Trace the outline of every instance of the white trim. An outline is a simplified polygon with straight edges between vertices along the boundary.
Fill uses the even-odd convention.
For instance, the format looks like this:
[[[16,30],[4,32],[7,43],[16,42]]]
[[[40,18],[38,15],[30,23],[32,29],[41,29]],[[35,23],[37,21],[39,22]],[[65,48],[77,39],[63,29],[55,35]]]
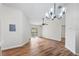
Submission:
[[[72,50],[67,46],[64,47],[69,50],[73,53],[76,54],[76,52]]]
[[[21,47],[29,42],[31,40],[29,40],[23,43],[18,45],[5,48],[1,48],[1,50],[5,50],[14,48]]]

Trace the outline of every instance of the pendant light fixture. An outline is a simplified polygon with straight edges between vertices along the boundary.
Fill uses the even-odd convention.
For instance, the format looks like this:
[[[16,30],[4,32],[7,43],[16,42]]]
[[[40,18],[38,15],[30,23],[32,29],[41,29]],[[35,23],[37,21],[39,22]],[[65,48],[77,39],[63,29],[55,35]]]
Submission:
[[[64,15],[66,12],[65,8],[62,6],[57,6],[55,2],[52,9],[51,7],[50,10],[45,14],[45,18],[42,19],[43,21],[42,25],[49,25],[45,23],[45,19],[51,20],[55,20],[57,17],[57,19],[61,19]]]
[[[62,18],[66,11],[64,7],[62,6],[56,6],[56,3],[54,3],[53,8],[50,9],[49,12],[48,11],[45,15],[45,18],[48,19],[54,20],[56,18],[60,19],[61,18]]]

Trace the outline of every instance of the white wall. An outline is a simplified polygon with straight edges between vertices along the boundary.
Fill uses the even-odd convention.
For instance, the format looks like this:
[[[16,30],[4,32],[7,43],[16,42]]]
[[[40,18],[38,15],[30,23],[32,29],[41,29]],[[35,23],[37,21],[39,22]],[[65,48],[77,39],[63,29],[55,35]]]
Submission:
[[[0,46],[1,48],[1,18],[0,20]],[[2,49],[0,49],[0,50],[1,50]]]
[[[62,28],[61,24],[62,26],[62,20],[64,19],[57,20],[59,19],[54,19],[56,20],[51,21],[53,20],[45,22],[49,25],[44,25],[43,28],[43,32],[42,30],[43,34],[43,37],[50,38],[48,39],[53,39],[59,41],[61,41],[61,36]]]
[[[31,27],[28,17],[26,17],[23,13],[23,31],[22,29],[23,33],[22,35],[24,40],[25,41],[22,41],[26,43],[26,39],[28,43],[29,40],[27,40],[31,38]]]
[[[61,38],[65,38],[65,14],[61,20],[62,21],[61,28]]]
[[[76,52],[79,56],[79,3],[77,4],[76,4],[75,8],[76,6],[76,11],[75,9],[76,13],[75,16],[76,18],[76,22],[75,20],[76,27],[75,25],[76,29]]]
[[[1,45],[1,18],[0,20],[0,47]]]
[[[79,50],[79,4],[69,4],[65,6],[67,7],[66,19],[66,42],[65,40],[66,46],[65,44],[66,48],[67,48],[73,52],[73,53],[77,53]]]
[[[49,25],[44,25],[43,28],[43,32],[42,30],[43,34],[43,37],[50,38],[48,39],[53,39],[59,41],[60,41],[62,40],[60,39],[65,37],[65,27],[61,27],[64,26],[65,26],[65,20],[64,15],[62,19],[57,19],[49,21],[46,20],[46,23]],[[65,4],[61,4],[63,3],[60,4],[60,3],[56,5],[57,6],[62,5],[64,7]]]
[[[65,38],[65,25],[62,25],[61,28],[61,38]]]
[[[1,6],[0,13],[1,24],[2,22],[1,27],[1,39],[3,43],[2,44],[2,50],[8,49],[11,48],[18,47],[26,43],[26,41],[27,43],[30,37],[30,28],[29,21],[26,21],[29,19],[26,19],[21,11],[17,9],[9,7],[3,6],[2,8]],[[16,24],[16,32],[10,32],[9,29],[9,24]]]

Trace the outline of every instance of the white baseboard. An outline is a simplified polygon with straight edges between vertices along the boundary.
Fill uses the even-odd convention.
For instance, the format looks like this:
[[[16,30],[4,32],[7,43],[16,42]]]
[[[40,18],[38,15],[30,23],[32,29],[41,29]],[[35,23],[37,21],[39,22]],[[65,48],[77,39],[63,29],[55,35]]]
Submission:
[[[71,49],[67,46],[64,47],[69,50],[73,53],[76,54],[76,52]]]
[[[25,41],[24,43],[18,45],[5,48],[1,48],[1,50],[6,50],[14,48],[21,47],[29,42],[31,40],[27,40],[29,41]]]
[[[44,38],[52,40],[61,41],[61,37],[60,39],[51,38],[47,37],[42,37]]]

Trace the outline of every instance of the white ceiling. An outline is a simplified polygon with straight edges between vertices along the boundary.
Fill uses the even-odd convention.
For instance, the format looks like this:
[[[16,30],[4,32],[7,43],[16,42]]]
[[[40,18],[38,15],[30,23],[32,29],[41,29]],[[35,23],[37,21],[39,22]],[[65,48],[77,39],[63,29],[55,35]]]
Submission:
[[[37,24],[37,25],[42,23],[42,19],[44,16],[46,12],[48,12],[51,7],[53,7],[53,3],[6,3],[8,4],[4,4],[4,5],[12,7],[15,7],[23,11],[30,21],[31,24]]]

